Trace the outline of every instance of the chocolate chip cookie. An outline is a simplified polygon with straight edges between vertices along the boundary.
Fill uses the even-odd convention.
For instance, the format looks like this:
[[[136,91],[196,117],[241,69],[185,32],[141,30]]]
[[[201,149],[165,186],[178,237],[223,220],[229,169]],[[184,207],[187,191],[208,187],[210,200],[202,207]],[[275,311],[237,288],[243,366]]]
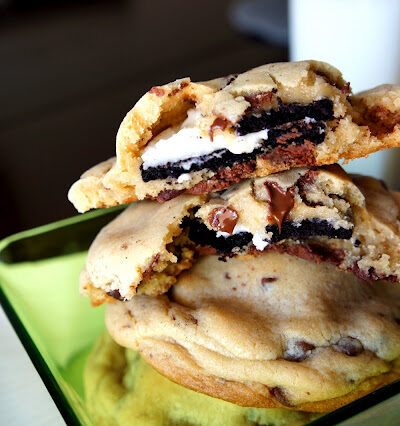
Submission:
[[[400,351],[400,288],[385,282],[376,282],[373,286],[349,273],[341,271],[328,263],[316,264],[289,255],[270,252],[258,257],[238,257],[219,262],[215,256],[205,256],[188,271],[182,274],[170,293],[155,297],[140,295],[127,302],[116,302],[107,306],[106,325],[111,335],[120,345],[139,351],[144,359],[165,376],[188,388],[244,406],[289,408],[299,410],[321,412],[333,410],[400,377],[399,363]]]
[[[364,156],[379,150],[400,145],[400,106],[397,101],[400,87],[387,86],[352,97],[350,88],[337,69],[325,63],[314,61],[269,64],[239,74],[204,82],[196,83],[187,78],[152,89],[142,97],[122,122],[117,137],[117,157],[100,164],[87,172],[70,188],[69,197],[79,211],[151,198],[166,202],[182,193],[200,194],[223,190],[245,178],[267,175],[295,167],[325,165]]]
[[[327,261],[368,281],[384,279],[396,282],[400,281],[400,207],[393,195],[381,181],[370,177],[350,176],[337,165],[314,168],[298,168],[260,178],[253,178],[234,185],[225,191],[206,196],[182,195],[162,204],[148,200],[132,205],[100,232],[90,248],[85,269],[81,278],[81,289],[83,293],[90,293],[93,303],[97,304],[115,299],[128,300],[136,294],[158,295],[168,291],[182,271],[188,269],[203,254],[214,254],[223,259],[227,257],[248,255],[257,256],[263,252],[272,251],[298,256],[317,263]]]

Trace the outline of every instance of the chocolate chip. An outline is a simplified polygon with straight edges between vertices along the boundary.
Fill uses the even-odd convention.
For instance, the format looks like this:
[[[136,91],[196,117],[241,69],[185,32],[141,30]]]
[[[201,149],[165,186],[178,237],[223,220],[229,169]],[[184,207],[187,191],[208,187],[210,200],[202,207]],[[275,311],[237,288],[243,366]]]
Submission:
[[[171,190],[166,190],[162,191],[157,195],[156,200],[161,203],[167,201],[171,200],[171,199],[175,198],[181,194],[185,190],[177,190],[169,189]]]
[[[280,187],[276,182],[270,181],[266,181],[264,184],[268,192],[269,196],[269,207],[270,211],[269,218],[278,226],[279,234],[281,233],[282,228],[282,224],[288,214],[294,205],[294,186],[286,189]]]
[[[198,220],[184,219],[183,225],[189,227],[189,236],[190,240],[202,247],[211,247],[215,249],[217,254],[224,255],[229,255],[233,252],[237,252],[248,246],[252,239],[252,234],[249,232],[241,232],[230,236],[224,237],[223,236],[217,237],[217,233],[213,230],[211,230],[203,223]]]
[[[250,103],[251,105],[251,110],[254,112],[259,109],[261,110],[264,105],[267,104],[271,104],[273,96],[276,92],[277,91],[270,91],[266,92],[261,92],[254,95],[247,96],[245,97],[246,101]]]
[[[143,281],[147,281],[150,277],[153,269],[157,264],[159,261],[160,257],[160,253],[158,253],[153,259],[153,260],[149,266],[144,272],[142,278]]]
[[[261,283],[263,287],[268,283],[274,282],[277,281],[278,278],[276,277],[264,277],[261,279]]]
[[[165,93],[164,89],[155,86],[150,89],[149,93],[154,94],[159,97],[162,97]]]
[[[210,127],[209,133],[211,141],[213,141],[214,134],[215,130],[219,129],[223,131],[232,123],[227,119],[223,117],[217,117],[214,121]]]
[[[225,273],[225,278],[227,279],[231,279],[231,277],[229,273]]]
[[[273,387],[275,388],[271,388],[270,391],[271,395],[283,405],[288,407],[292,407],[293,405],[289,402],[285,393],[280,387]]]
[[[234,209],[227,207],[220,207],[218,208],[214,208],[210,213],[208,217],[209,222],[211,226],[219,230],[220,231],[225,232],[232,235],[234,229],[237,223],[239,218],[238,214]]]
[[[237,78],[238,74],[232,74],[226,77],[226,83],[225,87],[229,86],[233,81]],[[222,89],[223,88],[219,89],[222,90]]]
[[[362,344],[358,339],[347,336],[349,337],[344,337],[340,338],[338,342],[334,345],[333,346],[334,350],[345,354],[349,356],[356,356],[363,352],[364,348]]]
[[[300,362],[310,356],[311,352],[315,347],[314,345],[305,341],[299,340],[298,341],[290,342],[288,348],[284,354],[283,358],[286,360],[296,362]]]
[[[354,243],[355,248],[356,247],[359,247],[361,243],[361,241],[357,239],[356,239]]]
[[[121,296],[119,290],[117,289],[118,290],[114,290],[107,292],[108,295],[116,299],[121,301],[124,300]]]
[[[184,88],[187,86],[188,86],[189,83],[185,82],[182,82],[179,87],[172,90],[168,95],[168,97],[174,96],[178,93]]]

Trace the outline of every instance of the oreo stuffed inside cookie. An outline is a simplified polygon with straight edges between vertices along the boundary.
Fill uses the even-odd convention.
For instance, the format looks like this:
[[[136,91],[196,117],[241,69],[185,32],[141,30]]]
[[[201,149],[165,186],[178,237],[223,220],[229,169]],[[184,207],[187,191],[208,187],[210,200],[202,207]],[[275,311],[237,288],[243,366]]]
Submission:
[[[338,164],[316,168],[299,168],[245,181],[211,198],[198,209],[189,224],[189,238],[203,247],[208,247],[221,256],[231,256],[237,254],[255,254],[271,250],[298,256],[317,263],[327,261],[332,263],[341,269],[351,271],[361,278],[370,282],[382,279],[398,282],[400,278],[400,203],[382,181],[366,176],[349,176]]]
[[[400,111],[398,101],[400,87],[387,85],[353,97],[349,87],[338,70],[327,64],[315,61],[269,64],[239,74],[204,82],[194,83],[188,77],[160,87],[154,87],[142,97],[122,122],[117,137],[117,157],[100,164],[87,172],[70,188],[69,197],[79,211],[125,203],[148,198],[167,201],[184,192],[198,194],[220,191],[243,179],[256,176],[264,176],[294,167],[332,164],[342,159],[358,158],[379,150],[400,145]]]
[[[203,255],[211,253],[222,260],[234,256],[256,256],[265,251],[274,251],[301,257],[316,263],[329,262],[343,270],[351,271],[360,278],[371,282],[382,279],[398,282],[400,275],[399,247],[400,241],[399,203],[381,181],[369,177],[349,176],[338,165],[315,168],[298,168],[264,177],[246,180],[220,193],[198,196],[184,194],[162,204],[148,200],[132,205],[100,232],[90,248],[85,268],[81,276],[81,292],[90,294],[93,304],[116,300],[129,300],[137,294],[159,295],[168,291],[182,271],[188,269]]]
[[[373,286],[349,273],[340,271],[328,263],[316,264],[280,253],[266,253],[257,257],[229,259],[220,263],[215,256],[205,256],[191,269],[182,274],[170,293],[155,297],[140,295],[127,302],[116,302],[107,306],[106,325],[111,335],[120,345],[140,352],[141,356],[159,372],[180,385],[242,406],[289,409],[316,412],[324,412],[336,409],[394,380],[399,378],[400,334],[400,289],[386,282],[377,282]]]

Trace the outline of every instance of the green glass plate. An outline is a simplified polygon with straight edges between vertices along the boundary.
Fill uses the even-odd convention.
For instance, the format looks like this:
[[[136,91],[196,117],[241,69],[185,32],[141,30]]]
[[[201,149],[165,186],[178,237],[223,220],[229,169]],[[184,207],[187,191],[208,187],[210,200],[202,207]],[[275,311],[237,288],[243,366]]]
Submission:
[[[83,378],[83,368],[88,354],[94,342],[104,330],[104,307],[92,308],[88,299],[81,298],[78,293],[78,278],[84,263],[88,247],[99,230],[119,213],[121,207],[99,210],[20,233],[9,237],[0,242],[0,301],[11,323],[67,424],[72,425],[93,425],[84,403]],[[342,422],[347,425],[396,425],[400,424],[400,381],[397,381],[317,420],[312,424],[336,424]]]

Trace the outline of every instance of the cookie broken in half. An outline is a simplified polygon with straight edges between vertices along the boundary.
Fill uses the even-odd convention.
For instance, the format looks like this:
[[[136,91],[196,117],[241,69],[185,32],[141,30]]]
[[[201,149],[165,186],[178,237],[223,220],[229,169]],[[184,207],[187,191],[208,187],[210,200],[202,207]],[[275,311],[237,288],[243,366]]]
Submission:
[[[350,96],[350,89],[338,70],[327,64],[315,61],[269,64],[239,74],[204,82],[196,83],[187,78],[152,89],[142,97],[124,119],[118,131],[116,145],[117,157],[96,166],[84,174],[70,189],[69,198],[80,212],[95,208],[126,203],[147,198],[165,201],[184,193],[199,194],[220,191],[245,178],[267,175],[295,167],[325,165],[364,156],[376,151],[400,145],[400,106],[397,100],[400,94],[400,87],[387,85],[355,96]]]
[[[286,253],[319,263],[327,261],[368,281],[384,279],[398,282],[400,278],[400,213],[398,201],[382,182],[370,177],[348,176],[338,164],[316,168],[298,168],[264,177],[245,180],[224,191],[206,196],[182,195],[162,204],[149,200],[133,204],[100,232],[89,250],[86,266],[81,277],[81,291],[90,294],[94,304],[117,299],[128,300],[137,294],[157,295],[168,291],[182,271],[190,268],[199,257],[210,253],[223,259],[235,256],[257,256],[266,251]]]

